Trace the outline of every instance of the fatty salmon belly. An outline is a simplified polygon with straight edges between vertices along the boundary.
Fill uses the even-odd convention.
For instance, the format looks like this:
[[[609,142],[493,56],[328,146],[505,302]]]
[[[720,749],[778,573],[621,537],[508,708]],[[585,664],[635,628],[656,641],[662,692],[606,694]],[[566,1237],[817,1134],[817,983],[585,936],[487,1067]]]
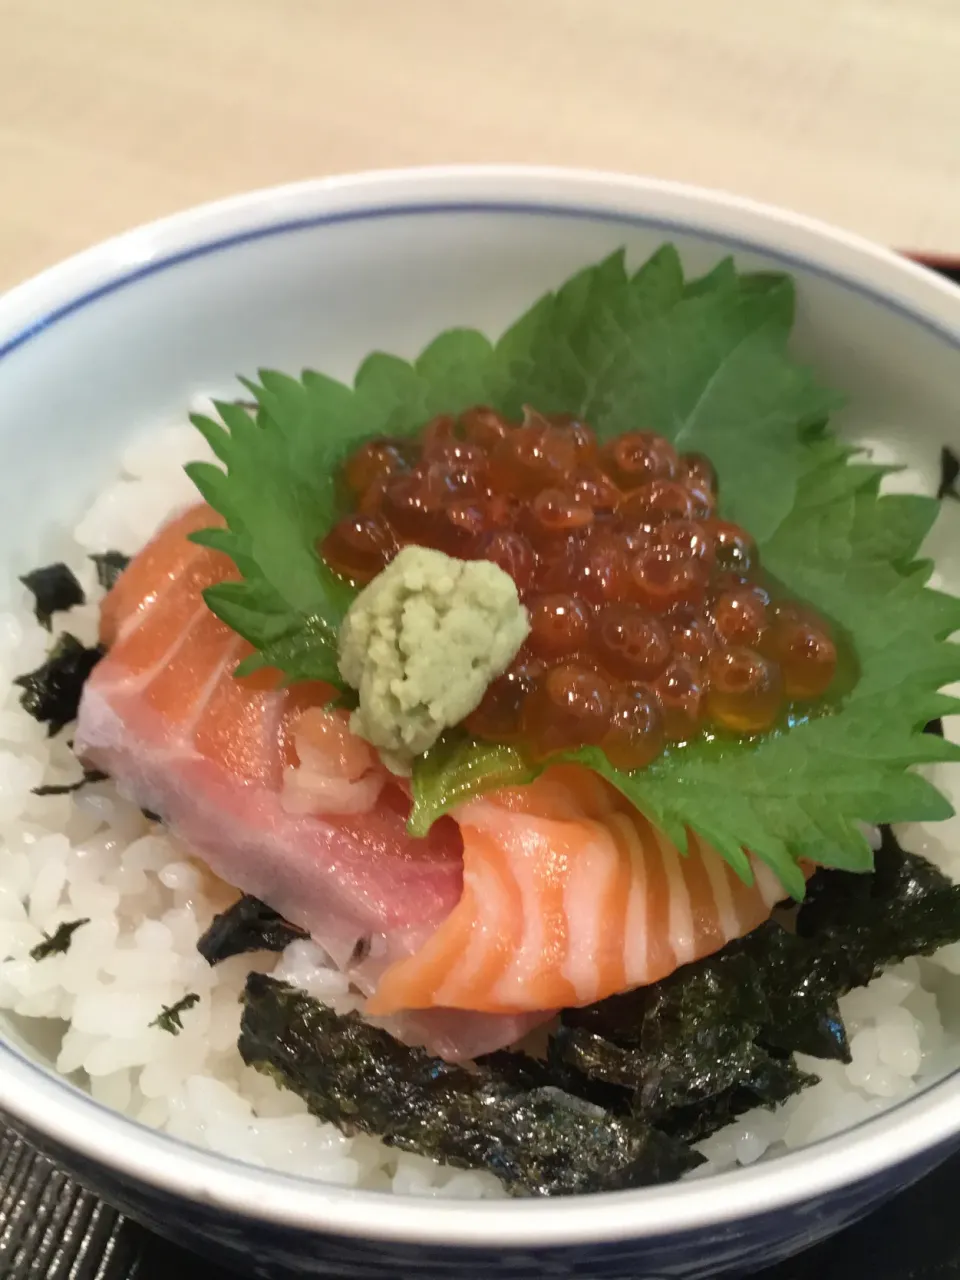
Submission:
[[[683,965],[709,954],[760,925],[785,895],[779,882],[766,867],[755,863],[755,884],[747,887],[716,852],[692,835],[687,857],[637,811],[597,777],[575,766],[552,770],[531,787],[472,802],[457,814],[464,842],[464,889],[459,903],[419,952],[396,962],[384,974],[367,1008],[374,1014],[442,1006],[502,1014],[583,1005],[659,980]]]
[[[111,775],[124,795],[156,814],[223,879],[305,928],[339,966],[368,991],[386,966],[418,949],[457,904],[462,890],[461,840],[452,819],[437,824],[427,840],[414,840],[405,831],[407,799],[384,773],[377,803],[363,813],[303,813],[284,805],[284,774],[298,763],[293,741],[298,723],[309,708],[322,704],[328,691],[317,685],[278,691],[275,678],[236,679],[232,671],[250,648],[208,610],[201,593],[207,586],[237,577],[231,562],[222,554],[187,541],[190,532],[221,523],[210,508],[196,507],[168,523],[132,562],[103,602],[100,638],[108,650],[87,681],[79,711],[75,750],[86,763]],[[462,1012],[435,1011],[397,1022],[398,1029],[452,1058],[504,1046],[545,1016],[465,1018]]]

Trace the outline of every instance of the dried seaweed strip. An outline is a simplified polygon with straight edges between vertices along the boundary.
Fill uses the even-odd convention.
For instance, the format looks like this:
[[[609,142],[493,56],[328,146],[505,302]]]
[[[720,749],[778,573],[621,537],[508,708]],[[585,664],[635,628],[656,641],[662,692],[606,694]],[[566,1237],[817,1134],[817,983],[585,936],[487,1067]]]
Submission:
[[[57,562],[34,570],[18,579],[28,588],[34,598],[34,613],[39,623],[49,631],[53,613],[69,611],[72,607],[85,604],[85,594],[81,585],[70,568],[64,562]]]
[[[553,1036],[549,1043],[549,1053],[547,1059],[537,1059],[523,1052],[507,1050],[499,1050],[475,1059],[478,1065],[489,1068],[503,1081],[520,1090],[552,1087],[591,1103],[615,1115],[631,1114],[632,1108],[632,1095],[631,1090],[598,1078],[591,1078],[563,1059],[560,1040]]]
[[[773,1107],[816,1082],[816,1077],[797,1068],[790,1054],[797,1051],[828,1059],[849,1060],[849,1050],[833,987],[816,968],[816,949],[772,921],[718,953],[680,969],[660,982],[583,1009],[566,1010],[552,1052],[595,1088],[599,1084],[631,1091],[633,1109],[646,1121],[684,1141],[695,1142],[756,1106]]]
[[[44,934],[43,940],[30,950],[29,954],[31,959],[35,961],[40,961],[54,955],[65,954],[69,951],[75,932],[89,922],[89,918],[83,918],[63,923],[51,934]]]
[[[15,678],[13,683],[22,688],[20,704],[31,716],[47,726],[50,737],[76,718],[83,687],[90,673],[105,651],[99,646],[87,647],[71,634],[64,632],[58,639],[45,662],[35,670]]]
[[[751,960],[762,986],[768,1013],[756,1039],[767,1048],[786,1053],[799,1052],[813,1057],[844,1062],[850,1062],[849,1044],[837,1001],[840,992],[818,964],[818,951],[814,944],[770,920],[734,945]]]
[[[767,1055],[763,1060],[757,1062],[751,1074],[734,1086],[700,1103],[673,1108],[658,1121],[658,1128],[680,1141],[694,1143],[703,1140],[744,1114],[759,1107],[771,1110],[818,1081],[817,1077],[801,1070],[791,1057],[780,1059]]]
[[[727,948],[638,993],[633,1012],[641,1015],[623,1036],[613,1027],[610,1039],[584,1025],[583,1011],[568,1011],[556,1040],[564,1060],[588,1077],[633,1090],[635,1112],[658,1125],[674,1112],[704,1106],[739,1089],[751,1090],[753,1104],[779,1101],[813,1081],[801,1073],[783,1070],[781,1063],[759,1040],[774,1023],[763,976],[751,957],[738,948]],[[772,1082],[772,1095],[767,1096],[767,1081]],[[593,1027],[600,1024],[594,1012]]]
[[[32,794],[39,796],[56,796],[75,793],[91,783],[105,781],[109,778],[107,774],[97,769],[84,769],[82,776],[76,782],[61,784],[42,784],[32,789]]]
[[[101,553],[94,553],[89,557],[96,567],[98,583],[106,591],[110,591],[129,564],[131,557],[119,551],[112,550]]]
[[[251,974],[247,981],[239,1047],[244,1061],[300,1094],[314,1114],[350,1133],[360,1131],[378,1134],[388,1145],[434,1157],[456,1167],[492,1170],[513,1194],[548,1195],[592,1192],[672,1181],[701,1161],[696,1154],[633,1117],[615,1117],[586,1102],[549,1087],[519,1089],[487,1066],[470,1071],[403,1045],[354,1014],[342,1016],[308,996],[265,975]]]
[[[927,955],[960,938],[960,889],[925,858],[903,851],[889,827],[884,825],[873,874],[861,876],[822,870],[810,883],[807,899],[796,917],[798,934],[813,940],[818,971],[838,995],[867,983],[890,965],[915,955]]]
[[[162,1006],[161,1011],[158,1015],[148,1026],[157,1028],[175,1036],[183,1029],[182,1015],[200,1002],[200,995],[191,991],[181,999],[171,1006]]]
[[[309,938],[309,932],[286,920],[270,907],[251,895],[244,895],[222,913],[216,915],[197,943],[197,949],[211,967],[232,956],[259,951],[282,952],[292,941]]]
[[[522,1052],[503,1049],[476,1058],[476,1065],[490,1071],[512,1087],[520,1091],[548,1087],[556,1084],[556,1078],[549,1065],[544,1061]]]

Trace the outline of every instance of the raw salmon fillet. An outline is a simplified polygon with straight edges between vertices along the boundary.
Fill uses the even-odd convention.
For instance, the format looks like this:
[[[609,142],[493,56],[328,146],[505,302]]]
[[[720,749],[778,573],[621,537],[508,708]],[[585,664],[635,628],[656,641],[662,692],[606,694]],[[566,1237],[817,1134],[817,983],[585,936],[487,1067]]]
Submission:
[[[754,863],[755,883],[748,887],[715,851],[691,835],[689,856],[682,856],[672,843],[606,782],[578,765],[553,768],[532,785],[474,801],[457,813],[464,844],[464,891],[457,906],[417,954],[399,961],[385,972],[368,1007],[372,1014],[443,1005],[500,1014],[587,1004],[613,994],[654,982],[759,926],[784,896],[782,885],[763,864]]]
[[[686,858],[608,783],[577,765],[551,769],[532,785],[476,800],[435,824],[427,840],[411,839],[405,828],[409,797],[340,717],[323,709],[330,690],[312,684],[278,689],[276,672],[238,680],[232,673],[250,647],[208,610],[201,595],[206,586],[238,576],[226,556],[188,541],[189,532],[219,522],[213,511],[199,506],[169,523],[135,559],[103,602],[100,636],[108,651],[87,682],[80,709],[76,748],[88,763],[104,770],[138,803],[156,812],[222,877],[304,927],[371,996],[367,1009],[374,1016],[405,1016],[393,1029],[449,1057],[465,1057],[510,1043],[560,1007],[585,1004],[656,980],[757,927],[784,895],[777,878],[757,863],[752,887],[741,882],[720,855],[693,837]]]
[[[131,563],[102,603],[100,635],[108,651],[86,683],[79,714],[75,748],[83,760],[113,777],[124,794],[160,816],[222,879],[257,897],[303,928],[367,991],[387,964],[413,951],[431,935],[459,900],[462,889],[461,839],[453,820],[438,822],[427,839],[412,839],[405,830],[408,798],[378,764],[364,781],[377,801],[362,812],[304,813],[284,804],[284,774],[298,763],[294,739],[304,711],[322,706],[329,691],[313,684],[278,690],[276,672],[238,681],[232,673],[250,647],[209,611],[200,593],[211,584],[238,577],[228,557],[188,541],[190,532],[222,523],[213,510],[199,505],[168,523]],[[454,1014],[420,1021],[409,1033],[449,1057],[470,1056],[511,1042],[540,1019],[488,1019]],[[323,794],[336,809],[353,809],[357,783],[331,770]]]

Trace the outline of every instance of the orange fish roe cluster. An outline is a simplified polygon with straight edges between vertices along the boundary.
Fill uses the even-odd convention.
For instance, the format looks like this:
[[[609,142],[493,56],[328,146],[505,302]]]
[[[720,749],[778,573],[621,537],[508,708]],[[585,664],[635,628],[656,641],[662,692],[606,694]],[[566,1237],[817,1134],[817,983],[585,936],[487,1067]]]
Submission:
[[[527,410],[522,425],[513,424],[492,409],[477,407],[457,417],[437,417],[414,439],[377,439],[362,446],[347,460],[342,473],[352,508],[323,541],[321,554],[334,570],[358,584],[369,582],[406,543],[431,547],[463,559],[490,559],[511,575],[530,614],[531,634],[508,672],[492,684],[466,726],[479,737],[519,745],[535,761],[579,745],[600,745],[617,768],[641,768],[659,755],[668,741],[686,740],[711,728],[747,735],[771,729],[791,703],[817,700],[826,693],[835,675],[838,654],[826,620],[794,601],[772,598],[760,579],[757,546],[747,530],[716,517],[717,479],[709,461],[696,454],[678,454],[666,439],[650,432],[628,432],[602,446],[586,423]]]

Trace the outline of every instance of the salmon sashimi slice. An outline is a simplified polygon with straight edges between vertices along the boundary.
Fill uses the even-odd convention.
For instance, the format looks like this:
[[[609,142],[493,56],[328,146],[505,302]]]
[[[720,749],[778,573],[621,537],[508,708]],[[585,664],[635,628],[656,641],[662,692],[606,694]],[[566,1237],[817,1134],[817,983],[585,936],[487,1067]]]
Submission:
[[[232,673],[250,647],[209,611],[201,595],[206,586],[238,577],[227,556],[188,541],[191,531],[223,523],[211,509],[199,505],[170,521],[131,563],[102,603],[101,640],[108,651],[89,677],[81,700],[75,746],[83,761],[110,774],[124,794],[156,814],[224,880],[257,897],[306,930],[365,991],[371,989],[383,968],[418,949],[460,900],[463,882],[462,842],[455,822],[442,819],[424,840],[407,835],[408,798],[369,749],[322,709],[330,691],[316,684],[279,689],[276,672],[238,680]],[[544,1017],[470,1018],[457,1012],[409,1021],[403,1033],[450,1057],[470,1056],[510,1043]]]
[[[459,903],[420,951],[387,968],[368,1007],[372,1014],[442,1006],[505,1014],[544,1008],[582,1005],[661,979],[680,966],[711,953],[762,924],[785,894],[778,880],[763,864],[755,863],[755,884],[747,886],[718,853],[692,835],[687,857],[609,785],[585,769],[569,766],[551,770],[531,786],[474,801],[457,813],[464,844],[464,888]]]
[[[532,785],[487,796],[436,822],[427,839],[414,839],[405,831],[410,798],[369,747],[350,732],[345,714],[326,710],[330,689],[312,683],[281,689],[275,671],[239,679],[232,672],[251,648],[208,610],[201,593],[207,586],[238,577],[228,557],[188,541],[190,532],[222,522],[202,505],[174,518],[136,557],[103,602],[100,637],[108,652],[87,679],[75,742],[84,761],[110,774],[124,793],[161,817],[219,876],[304,927],[370,997],[369,1013],[390,1019],[393,1032],[450,1058],[469,1057],[513,1042],[560,1007],[586,1004],[653,981],[747,933],[766,919],[784,892],[773,874],[757,863],[754,885],[746,886],[715,851],[692,836],[686,858],[612,787],[590,771],[574,766],[552,768]]]

